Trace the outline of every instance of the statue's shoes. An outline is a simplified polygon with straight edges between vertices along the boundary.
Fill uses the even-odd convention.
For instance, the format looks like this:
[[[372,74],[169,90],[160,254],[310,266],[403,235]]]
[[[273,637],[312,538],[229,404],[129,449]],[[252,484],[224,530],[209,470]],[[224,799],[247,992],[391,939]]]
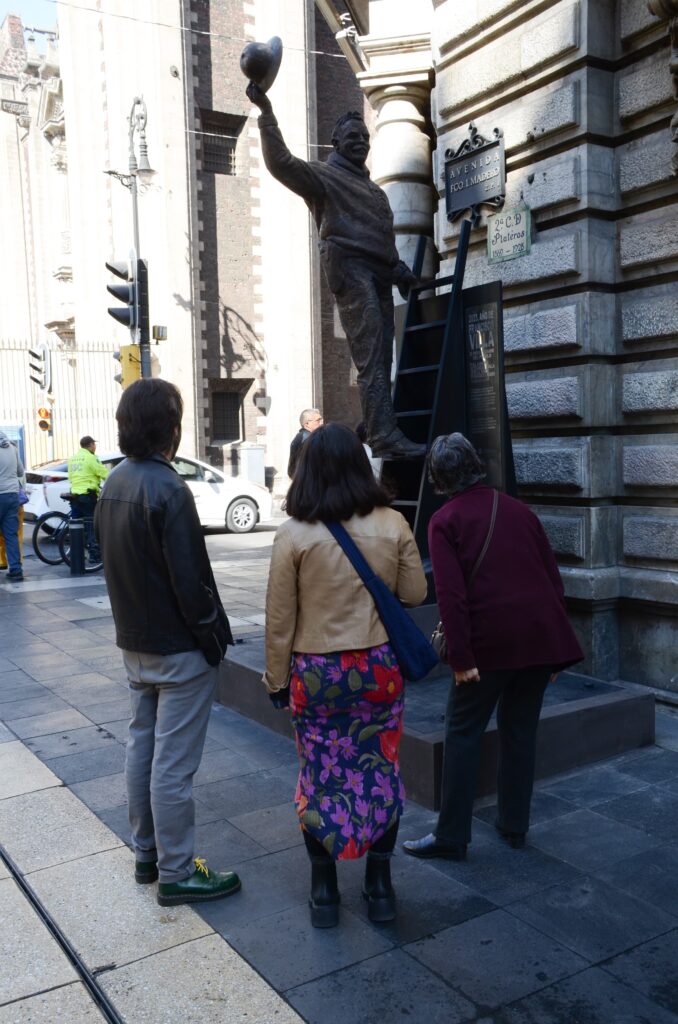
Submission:
[[[424,457],[426,453],[426,445],[413,442],[406,437],[400,430],[394,430],[386,438],[372,440],[371,447],[373,457],[388,459],[398,459]]]

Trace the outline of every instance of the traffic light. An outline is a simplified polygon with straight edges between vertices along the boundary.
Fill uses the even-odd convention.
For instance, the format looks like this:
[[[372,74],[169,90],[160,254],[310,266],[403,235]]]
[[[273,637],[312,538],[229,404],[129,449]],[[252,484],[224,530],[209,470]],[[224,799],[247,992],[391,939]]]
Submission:
[[[51,354],[48,346],[44,343],[40,343],[37,351],[29,348],[29,355],[33,362],[29,361],[29,369],[39,376],[36,376],[33,373],[29,374],[31,380],[38,385],[40,389],[47,393],[51,393]]]
[[[114,358],[120,362],[120,372],[116,374],[114,378],[124,389],[136,380],[141,379],[141,369],[140,350],[137,344],[123,345],[118,352],[114,353]]]
[[[148,341],[149,321],[148,296],[148,275],[146,262],[133,256],[128,263],[107,262],[106,266],[109,271],[126,283],[120,284],[109,284],[106,289],[125,304],[121,307],[109,307],[108,312],[111,316],[130,330],[133,342],[141,342]]]
[[[38,408],[37,412],[39,429],[47,432],[51,430],[51,411],[48,407],[45,406]]]
[[[108,313],[121,324],[128,327],[134,339],[139,317],[138,310],[138,291],[135,280],[137,259],[131,259],[128,263],[106,262],[106,268],[117,277],[124,280],[126,284],[108,284],[107,291],[126,304],[122,307],[108,307]]]

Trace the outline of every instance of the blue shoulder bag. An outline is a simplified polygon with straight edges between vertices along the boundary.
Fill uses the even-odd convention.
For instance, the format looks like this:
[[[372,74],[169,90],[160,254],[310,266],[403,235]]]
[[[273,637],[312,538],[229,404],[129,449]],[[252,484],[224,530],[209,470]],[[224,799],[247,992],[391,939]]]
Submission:
[[[379,576],[375,574],[351,537],[341,524],[336,522],[324,524],[341,547],[372,597],[397,659],[399,667],[404,678],[411,681],[417,681],[425,677],[439,662],[438,656],[429,641],[407,613],[397,598]]]

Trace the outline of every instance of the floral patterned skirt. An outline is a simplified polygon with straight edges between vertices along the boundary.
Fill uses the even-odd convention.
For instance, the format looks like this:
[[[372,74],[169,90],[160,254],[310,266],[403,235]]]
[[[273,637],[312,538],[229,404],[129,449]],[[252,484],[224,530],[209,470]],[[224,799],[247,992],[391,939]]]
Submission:
[[[319,655],[298,653],[294,655],[290,685],[290,712],[295,729],[300,771],[295,800],[302,827],[322,844],[335,860],[352,859],[362,856],[401,816],[405,794],[399,771],[398,752],[402,731],[403,681],[394,653],[388,643],[368,649]]]

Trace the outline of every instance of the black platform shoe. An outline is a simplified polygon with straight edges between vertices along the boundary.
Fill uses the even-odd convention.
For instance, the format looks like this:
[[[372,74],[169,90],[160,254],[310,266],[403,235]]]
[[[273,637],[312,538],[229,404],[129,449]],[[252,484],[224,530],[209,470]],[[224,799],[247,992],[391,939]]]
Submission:
[[[363,890],[363,898],[367,901],[368,916],[370,920],[376,923],[385,923],[394,920],[396,913],[396,899],[391,880],[390,865],[392,853],[381,853],[369,851],[367,855],[365,875]]]
[[[512,849],[524,849],[526,844],[526,833],[509,831],[505,829],[496,822],[495,823],[495,829],[499,834],[508,844]]]
[[[340,896],[337,883],[336,865],[335,861],[329,858],[321,858],[311,857],[312,884],[309,902],[312,926],[318,928],[328,928],[337,926],[339,921],[339,910]]]

